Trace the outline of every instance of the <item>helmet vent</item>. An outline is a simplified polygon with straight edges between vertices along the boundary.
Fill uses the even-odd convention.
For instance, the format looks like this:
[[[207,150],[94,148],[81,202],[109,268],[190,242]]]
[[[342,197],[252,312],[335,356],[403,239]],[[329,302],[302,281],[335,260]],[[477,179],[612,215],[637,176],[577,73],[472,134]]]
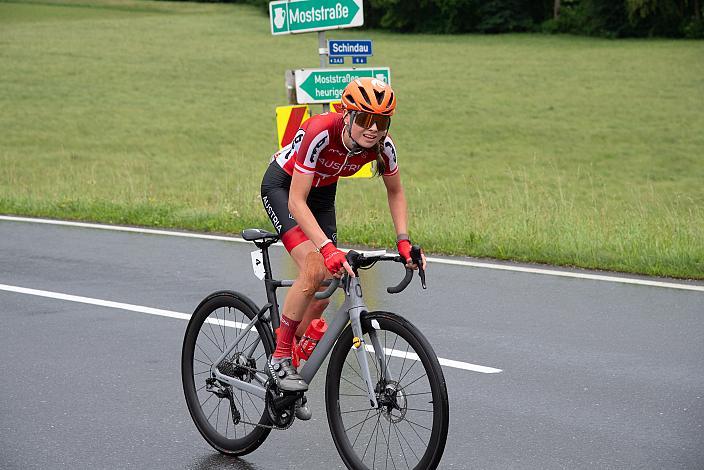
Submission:
[[[371,104],[371,102],[370,98],[365,89],[360,87],[359,90],[363,96],[364,100],[365,98],[366,103]],[[360,102],[359,104],[361,104]]]
[[[387,93],[384,91],[380,91],[374,90],[375,95],[376,97],[377,103],[382,103],[385,95]]]

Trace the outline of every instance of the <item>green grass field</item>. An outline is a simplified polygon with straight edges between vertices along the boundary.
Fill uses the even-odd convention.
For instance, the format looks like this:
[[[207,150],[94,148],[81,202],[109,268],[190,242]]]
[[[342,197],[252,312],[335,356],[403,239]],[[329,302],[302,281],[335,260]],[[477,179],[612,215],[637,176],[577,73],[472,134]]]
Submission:
[[[373,38],[375,53],[370,64],[389,66],[400,103],[392,128],[410,207],[411,235],[429,252],[549,263],[679,277],[704,279],[704,41],[614,40],[538,35],[476,36],[401,35],[374,31],[329,31],[328,38]],[[271,37],[267,16],[249,6],[158,2],[82,0],[74,2],[0,3],[0,213],[28,215],[231,233],[250,226],[271,227],[259,201],[259,182],[276,144],[274,107],[286,104],[284,70],[319,65],[316,34]],[[393,247],[394,236],[381,180],[352,180],[339,184],[338,222],[342,244]]]

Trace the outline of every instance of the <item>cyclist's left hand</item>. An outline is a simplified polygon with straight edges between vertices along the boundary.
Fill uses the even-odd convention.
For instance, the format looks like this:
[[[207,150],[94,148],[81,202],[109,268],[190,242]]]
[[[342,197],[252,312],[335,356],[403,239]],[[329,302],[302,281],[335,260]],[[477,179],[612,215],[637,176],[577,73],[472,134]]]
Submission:
[[[412,245],[409,240],[401,240],[397,242],[397,246],[399,254],[406,260],[406,267],[416,270],[419,268],[412,260],[411,255],[411,249]],[[424,271],[426,268],[426,258],[421,248],[422,267]]]

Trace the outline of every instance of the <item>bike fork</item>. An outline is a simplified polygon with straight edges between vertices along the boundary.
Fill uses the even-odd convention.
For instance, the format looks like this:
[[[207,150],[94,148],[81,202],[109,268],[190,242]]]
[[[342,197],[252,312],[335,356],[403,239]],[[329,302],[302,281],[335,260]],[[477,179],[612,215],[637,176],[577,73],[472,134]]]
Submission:
[[[370,400],[371,408],[376,409],[378,405],[376,398],[375,385],[372,380],[367,355],[367,350],[366,343],[364,339],[360,319],[362,309],[358,307],[349,310],[350,320],[354,337],[352,346],[355,351],[360,368],[361,374],[367,385],[368,396]]]
[[[371,327],[369,334],[372,344],[368,346],[365,342],[360,319],[363,313],[367,311],[363,301],[362,290],[358,278],[351,278],[350,283],[347,289],[348,301],[351,305],[348,311],[354,338],[352,346],[355,352],[360,368],[361,374],[367,385],[368,398],[373,409],[378,408],[378,403],[376,397],[376,383],[372,380],[368,358],[367,351],[373,351],[375,357],[382,375],[382,380],[386,381],[390,380],[389,372],[386,366],[385,351],[381,346],[376,334],[376,330],[379,326],[377,321],[372,320]]]

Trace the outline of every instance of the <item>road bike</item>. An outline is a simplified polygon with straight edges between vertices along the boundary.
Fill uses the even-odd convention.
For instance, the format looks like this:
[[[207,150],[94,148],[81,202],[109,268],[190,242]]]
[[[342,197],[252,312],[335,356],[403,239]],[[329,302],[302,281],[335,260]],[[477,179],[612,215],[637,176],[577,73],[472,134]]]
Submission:
[[[445,446],[449,422],[449,403],[444,375],[432,347],[420,331],[400,315],[384,311],[369,311],[365,305],[359,272],[383,261],[406,263],[400,256],[378,252],[360,253],[351,250],[346,257],[357,278],[346,275],[325,282],[325,290],[314,294],[319,299],[328,298],[339,286],[345,291],[344,303],[332,318],[327,330],[308,359],[298,370],[307,384],[311,382],[329,354],[325,386],[326,413],[333,441],[346,466],[352,469],[435,469],[440,462]],[[259,249],[253,256],[255,270],[262,268],[268,303],[260,308],[246,295],[228,290],[215,292],[206,297],[194,311],[186,330],[182,352],[182,381],[189,412],[198,430],[209,444],[221,453],[238,456],[252,452],[260,446],[272,431],[288,429],[296,418],[296,408],[306,404],[305,394],[280,391],[266,373],[266,364],[276,347],[275,333],[280,320],[276,289],[293,286],[293,280],[273,280],[268,248],[279,239],[278,235],[259,229],[247,229],[242,232],[243,238],[254,243]],[[388,293],[402,292],[412,280],[413,271],[406,266],[406,275],[398,286],[387,288]],[[412,251],[413,260],[420,265],[420,249],[416,245]],[[419,269],[422,284],[425,289],[425,273]]]

